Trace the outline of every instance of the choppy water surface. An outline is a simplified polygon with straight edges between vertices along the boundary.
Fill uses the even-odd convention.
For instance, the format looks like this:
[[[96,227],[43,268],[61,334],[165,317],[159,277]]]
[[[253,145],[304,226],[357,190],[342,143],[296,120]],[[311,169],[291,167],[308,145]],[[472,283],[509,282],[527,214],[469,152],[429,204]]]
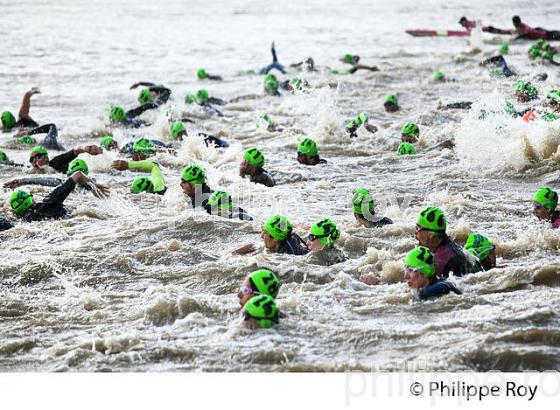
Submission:
[[[112,186],[112,198],[100,202],[87,193],[74,192],[67,201],[73,219],[20,225],[0,237],[0,368],[4,371],[46,370],[51,371],[341,371],[350,369],[419,370],[486,370],[559,369],[560,235],[532,218],[529,199],[541,184],[558,187],[560,123],[528,124],[499,114],[479,122],[477,106],[501,108],[505,98],[512,98],[513,80],[492,77],[476,64],[498,46],[481,44],[478,52],[463,39],[414,39],[403,33],[404,28],[454,28],[460,15],[476,16],[493,25],[509,27],[511,15],[517,13],[535,25],[553,27],[560,8],[556,1],[544,1],[537,7],[518,1],[479,2],[478,7],[454,0],[442,4],[433,0],[420,10],[406,2],[337,1],[283,2],[95,2],[1,2],[0,31],[5,47],[0,62],[0,109],[17,113],[22,94],[33,85],[41,88],[42,94],[33,98],[32,117],[42,123],[57,122],[65,146],[98,142],[98,135],[108,129],[105,109],[112,103],[135,107],[137,91],[127,90],[136,81],[163,83],[174,91],[167,108],[144,116],[155,124],[147,129],[114,132],[121,143],[142,135],[169,141],[166,114],[190,116],[189,134],[224,131],[233,145],[223,153],[204,147],[195,137],[184,142],[176,157],[158,153],[169,189],[164,196],[132,195],[127,190],[135,174],[108,171],[114,154],[86,158],[92,176]],[[454,280],[465,293],[425,303],[413,302],[402,278],[402,258],[416,243],[413,236],[416,214],[426,204],[440,205],[447,213],[451,234],[462,244],[471,229],[483,232],[498,243],[499,269]],[[269,42],[275,39],[280,60],[287,65],[312,55],[319,66],[337,66],[337,58],[348,52],[361,55],[363,62],[378,65],[380,72],[359,72],[352,76],[332,76],[325,70],[307,76],[312,92],[226,105],[222,119],[183,104],[183,96],[204,86],[215,96],[225,98],[260,92],[262,76],[241,74],[269,63]],[[304,226],[329,216],[343,229],[340,245],[352,259],[334,267],[309,265],[305,258],[261,253],[231,257],[230,250],[248,242],[258,242],[263,220],[277,211]],[[271,268],[283,279],[278,305],[288,315],[276,329],[251,332],[240,327],[236,292],[244,275],[259,267]],[[195,160],[207,169],[211,187],[228,189],[255,218],[255,223],[224,220],[190,208],[177,185],[181,169]],[[348,210],[348,196],[355,187],[367,187],[388,204],[380,210],[397,223],[377,230],[357,229]],[[242,150],[252,144],[264,149],[268,168],[280,183],[273,188],[255,185],[236,176]],[[532,65],[526,57],[527,44],[512,44],[508,62],[525,79],[544,71],[550,78],[539,86],[540,92],[560,83],[558,68]],[[418,155],[412,158],[396,158],[400,127],[409,120],[420,124],[422,136]],[[312,135],[329,164],[312,168],[298,165],[294,155],[299,138]],[[360,111],[366,111],[381,131],[349,140],[341,125]],[[281,134],[255,130],[255,119],[265,111],[286,128]],[[473,112],[437,110],[438,103],[479,100]],[[14,149],[9,133],[1,135],[0,143],[11,158],[25,162],[27,151]],[[226,78],[223,83],[200,83],[193,74],[201,66]],[[387,115],[381,106],[388,93],[397,93],[403,109]],[[378,271],[384,284],[370,288],[357,280],[360,274]],[[454,136],[457,149],[422,152],[424,148]],[[439,68],[455,81],[433,84],[430,76]],[[2,181],[19,175],[15,169],[0,167]],[[36,198],[45,195],[49,189],[31,186]],[[0,188],[2,199],[10,193]]]

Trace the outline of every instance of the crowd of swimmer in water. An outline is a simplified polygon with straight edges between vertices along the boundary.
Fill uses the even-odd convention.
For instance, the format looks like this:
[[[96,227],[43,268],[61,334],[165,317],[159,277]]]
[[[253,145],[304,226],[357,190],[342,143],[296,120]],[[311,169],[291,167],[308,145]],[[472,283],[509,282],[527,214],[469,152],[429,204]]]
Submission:
[[[57,127],[53,124],[40,125],[29,116],[31,98],[40,91],[34,87],[24,95],[17,121],[8,110],[1,114],[3,132],[13,132],[18,144],[32,146],[29,157],[30,167],[12,161],[0,149],[0,166],[25,167],[25,173],[32,175],[4,182],[5,188],[35,185],[56,187],[42,200],[36,202],[29,191],[20,188],[13,191],[8,200],[13,215],[22,221],[28,222],[69,217],[63,203],[78,183],[99,198],[110,195],[109,188],[89,178],[87,161],[77,157],[83,153],[97,156],[105,150],[131,154],[132,160],[114,160],[111,167],[117,170],[132,170],[150,174],[135,179],[130,186],[131,193],[164,194],[167,189],[162,171],[157,163],[148,159],[159,150],[176,147],[188,135],[184,124],[188,119],[173,120],[170,125],[170,136],[175,142],[170,145],[143,137],[120,148],[111,135],[104,135],[99,145],[80,146],[51,158],[47,150],[64,150],[57,140]],[[481,233],[471,232],[462,250],[446,233],[447,221],[444,212],[436,206],[430,206],[420,212],[416,225],[416,236],[419,246],[408,253],[404,260],[404,277],[409,286],[417,291],[420,301],[451,293],[462,294],[448,279],[450,273],[460,276],[494,268],[496,264],[495,244]],[[342,262],[349,258],[335,244],[341,233],[331,219],[322,219],[311,226],[306,241],[294,232],[292,223],[285,216],[275,215],[265,221],[261,235],[266,249],[271,252],[295,255],[317,254],[327,266]],[[275,303],[280,287],[280,281],[275,273],[264,268],[248,274],[237,293],[243,310],[243,323],[250,328],[267,328],[277,324],[282,316]],[[210,214],[249,221],[253,219],[245,210],[234,206],[230,193],[221,190],[215,191],[208,185],[204,168],[192,163],[182,171],[180,186],[194,207],[200,207]],[[150,125],[136,117],[145,111],[165,105],[172,92],[164,86],[141,82],[130,88],[144,87],[138,95],[139,107],[126,111],[120,106],[111,106],[109,117],[112,126],[134,128]],[[279,90],[308,92],[310,85],[298,76],[282,82],[270,71],[274,69],[286,74],[285,67],[279,63],[272,44],[273,63],[259,71],[264,75],[264,94],[238,97],[231,101],[281,95]],[[520,112],[507,100],[504,111],[509,115],[528,121],[554,121],[560,118],[560,89],[549,89],[541,104]],[[365,188],[354,189],[352,203],[354,216],[360,227],[375,228],[394,223],[389,219],[375,214],[375,196]],[[256,147],[249,147],[244,152],[240,170],[241,177],[250,177],[251,182],[271,187],[275,185],[275,179],[264,169],[265,155]],[[549,221],[553,229],[560,228],[560,212],[556,210],[559,195],[550,187],[542,187],[532,196],[533,214],[540,220]],[[314,139],[304,138],[297,147],[297,159],[299,163],[310,166],[327,163],[319,155]],[[406,123],[402,129],[401,142],[397,150],[398,156],[415,155],[415,145],[420,135],[420,129],[415,123]],[[218,116],[222,113],[213,105],[225,105],[226,101],[209,96],[207,90],[200,90],[194,95],[187,95],[184,102],[199,104]],[[519,80],[514,87],[518,102],[538,101],[538,89],[529,82]],[[361,113],[344,127],[351,138],[357,137],[357,130],[362,127],[374,134],[378,128],[368,122],[366,113]],[[529,49],[529,57],[547,59],[558,51],[541,39]],[[507,77],[516,75],[507,66],[503,57],[508,52],[507,45],[502,45],[497,56],[480,63],[498,65],[501,74]],[[351,67],[345,73],[352,74],[361,69],[375,71],[376,67],[358,64],[359,56],[347,54],[340,60]],[[271,132],[283,130],[265,113],[256,124]],[[219,148],[229,146],[221,137],[200,133],[206,144]],[[311,57],[290,67],[303,71],[318,71]],[[397,98],[390,94],[383,105],[388,113],[399,110]],[[360,276],[361,281],[372,286],[379,283],[379,276],[374,273]],[[221,80],[221,76],[211,75],[201,68],[196,74],[200,80]],[[246,254],[255,250],[253,243],[234,250],[234,254]],[[445,108],[470,109],[471,102],[452,103]],[[0,218],[0,231],[14,227],[10,219]],[[446,81],[445,75],[437,70],[433,81]],[[453,149],[453,141],[445,141],[437,146]],[[66,174],[66,179],[38,174]],[[483,120],[492,113],[481,111],[479,119]],[[48,134],[41,143],[33,135]],[[341,74],[341,70],[330,70],[335,74]]]

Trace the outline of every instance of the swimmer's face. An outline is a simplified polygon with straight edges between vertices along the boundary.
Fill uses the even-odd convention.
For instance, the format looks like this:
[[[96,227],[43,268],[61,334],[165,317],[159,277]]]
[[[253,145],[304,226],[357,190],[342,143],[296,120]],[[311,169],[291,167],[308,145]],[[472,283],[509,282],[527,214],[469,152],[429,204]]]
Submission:
[[[243,306],[254,296],[254,293],[252,289],[249,277],[247,277],[243,282],[238,292],[238,297],[240,305]]]
[[[297,159],[300,164],[307,165],[316,165],[318,162],[318,157],[311,157],[304,154],[298,152],[297,157]]]
[[[490,269],[495,267],[496,265],[496,254],[495,250],[492,250],[492,251],[484,261],[485,269]]]
[[[552,212],[543,206],[535,202],[533,202],[533,215],[537,217],[540,220],[550,220],[552,216]]]
[[[405,269],[405,280],[409,286],[414,289],[418,289],[424,287],[428,284],[428,280],[424,277],[422,273],[418,271],[407,266]]]
[[[261,235],[263,239],[265,247],[269,250],[275,251],[277,250],[279,246],[279,242],[274,239],[270,236],[266,230],[264,230]]]
[[[432,237],[432,233],[429,231],[417,225],[416,228],[416,237],[418,241],[420,246],[427,246],[430,241],[431,241]]]
[[[306,242],[306,243],[308,247],[311,251],[319,251],[323,249],[324,249],[325,245],[321,244],[319,240],[320,239],[309,240],[309,237]]]
[[[132,157],[133,160],[135,161],[139,161],[146,160],[148,157],[144,154],[140,152],[133,152]]]
[[[48,165],[49,163],[49,159],[48,155],[39,153],[35,153],[33,157],[31,157],[31,163],[33,168],[42,168]]]
[[[401,141],[409,143],[414,144],[418,142],[418,138],[405,134],[401,134]]]
[[[195,192],[195,188],[194,185],[188,182],[181,180],[180,185],[182,189],[185,194],[191,197],[194,196]]]
[[[386,112],[394,112],[398,110],[399,108],[399,106],[390,102],[386,102],[384,105]]]

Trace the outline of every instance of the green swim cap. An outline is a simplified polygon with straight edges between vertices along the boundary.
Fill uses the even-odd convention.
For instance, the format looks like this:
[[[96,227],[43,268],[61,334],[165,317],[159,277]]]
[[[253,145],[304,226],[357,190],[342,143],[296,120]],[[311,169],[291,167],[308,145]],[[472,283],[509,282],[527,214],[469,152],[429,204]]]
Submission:
[[[532,199],[535,202],[543,206],[550,211],[555,211],[558,203],[558,194],[549,187],[542,187],[535,193]]]
[[[516,82],[515,87],[516,91],[529,96],[532,97],[536,98],[538,93],[537,88],[534,86],[529,82],[524,82],[520,80]]]
[[[112,136],[110,135],[104,135],[101,140],[100,144],[100,148],[101,147],[105,149],[110,149],[111,145],[112,144],[114,140]]]
[[[375,203],[370,193],[367,189],[356,189],[353,193],[353,198],[352,200],[354,213],[358,215],[363,216],[364,212],[367,212],[371,215],[375,214]]]
[[[195,96],[191,94],[187,94],[186,96],[185,94],[185,103],[187,104],[191,104],[196,102],[196,98]]]
[[[542,120],[549,122],[558,120],[560,118],[557,114],[550,112],[543,114],[541,118],[543,119]]]
[[[83,174],[88,175],[89,171],[88,165],[87,164],[83,159],[79,159],[77,158],[72,161],[68,166],[67,175],[70,176],[74,173],[80,170]]]
[[[403,127],[401,131],[401,134],[407,135],[409,136],[418,138],[419,136],[420,130],[418,126],[416,124],[412,123],[406,123]]]
[[[350,54],[345,54],[343,57],[343,62],[348,64],[352,64],[353,58],[354,57]]]
[[[247,149],[244,153],[244,158],[250,165],[258,168],[262,168],[264,166],[265,160],[264,156],[260,150],[254,147],[252,147]]]
[[[151,103],[153,102],[153,98],[152,94],[149,89],[144,89],[142,90],[141,90],[138,96],[138,102],[143,105],[144,104]]]
[[[555,103],[560,104],[560,89],[555,88],[551,88],[553,89],[548,90],[547,95],[546,94],[547,99],[554,101]]]
[[[11,130],[14,126],[16,122],[16,120],[14,116],[11,112],[7,111],[4,111],[1,115],[1,121],[5,130]]]
[[[269,328],[278,323],[278,310],[273,298],[267,295],[260,294],[252,298],[245,304],[244,308],[245,318],[248,316],[256,320],[261,328]]]
[[[170,132],[173,139],[176,140],[180,134],[186,131],[184,124],[180,121],[176,121],[171,124],[170,128]]]
[[[280,282],[277,276],[271,271],[267,269],[261,269],[251,273],[249,276],[251,282],[260,294],[268,295],[275,300],[279,292],[280,286]]]
[[[152,142],[148,139],[145,138],[141,138],[134,142],[133,147],[133,152],[136,153],[140,153],[149,156],[153,154],[153,146]]]
[[[207,72],[202,68],[201,68],[197,70],[197,75],[198,79],[202,80],[207,78],[208,76]]]
[[[368,120],[369,119],[367,114],[365,113],[361,113],[355,118],[354,123],[359,126],[365,124]]]
[[[464,247],[465,251],[478,258],[480,262],[484,261],[495,248],[492,242],[486,237],[478,233],[473,232],[469,236]]]
[[[315,141],[310,138],[304,138],[299,144],[297,149],[298,153],[300,153],[313,157],[318,155],[318,150]]]
[[[445,76],[443,72],[438,70],[434,74],[434,79],[435,81],[439,81],[443,80]]]
[[[301,90],[303,85],[303,81],[298,77],[292,77],[294,78],[290,79],[290,84],[293,88],[297,90]]]
[[[282,241],[287,239],[291,235],[292,231],[292,225],[290,221],[286,218],[277,214],[276,216],[270,218],[265,222],[264,226],[264,230],[274,239],[278,241]]]
[[[154,193],[154,187],[153,183],[149,177],[140,177],[135,179],[132,183],[130,188],[132,193],[141,193],[143,192]]]
[[[233,204],[231,196],[228,192],[224,191],[215,191],[209,196],[208,203],[213,209],[217,209],[221,211],[231,211],[233,208]]]
[[[310,234],[314,236],[318,239],[321,244],[329,246],[332,246],[336,240],[340,237],[340,232],[337,228],[335,223],[329,219],[324,219],[314,224],[310,229]]]
[[[398,101],[396,97],[393,95],[388,95],[385,101],[386,103],[388,102],[393,104],[394,105],[398,105]]]
[[[506,44],[502,44],[499,49],[499,52],[502,54],[508,54],[509,50],[509,46]]]
[[[265,90],[269,93],[274,94],[278,91],[279,85],[278,81],[276,80],[268,79],[270,80],[266,80],[264,86],[265,86]]]
[[[277,77],[272,73],[269,73],[265,75],[264,80],[265,82],[269,80],[271,80],[278,81]]]
[[[425,278],[429,278],[435,276],[435,262],[434,257],[430,250],[426,247],[420,246],[410,251],[407,255],[404,261],[405,266],[409,267],[420,272]]]
[[[513,117],[517,116],[517,111],[513,104],[508,100],[506,100],[504,107],[504,109],[505,113]]]
[[[48,154],[46,150],[42,147],[40,146],[36,146],[31,150],[30,155],[38,153],[43,155],[48,156]]]
[[[209,94],[207,90],[203,89],[201,89],[197,91],[196,96],[196,100],[198,104],[203,104],[209,101]]]
[[[532,45],[528,51],[531,58],[536,58],[540,55],[540,51],[538,47],[536,45]]]
[[[552,51],[548,50],[544,51],[543,50],[541,56],[545,59],[552,59],[554,55],[554,53]]]
[[[550,44],[543,39],[539,39],[536,43],[535,45],[540,49],[542,50],[546,50],[550,48]]]
[[[110,112],[110,117],[111,121],[116,122],[123,122],[125,119],[125,113],[124,109],[120,106],[112,106]]]
[[[20,143],[26,145],[33,145],[37,143],[36,139],[34,137],[27,135],[20,137],[19,140]]]
[[[22,189],[18,189],[12,193],[9,199],[9,202],[14,213],[18,216],[24,214],[27,210],[31,208],[33,204],[32,195],[27,191]]]
[[[398,147],[397,152],[398,156],[413,155],[416,153],[415,148],[413,145],[407,142],[402,142]]]
[[[204,170],[199,165],[193,164],[184,169],[181,177],[182,181],[190,183],[193,185],[200,185],[206,182],[206,178]]]
[[[0,161],[8,161],[8,158],[4,151],[0,149]]]
[[[417,225],[429,231],[434,232],[438,234],[445,234],[447,224],[445,215],[441,209],[435,206],[431,206],[423,210],[419,215],[417,221]]]
[[[256,126],[258,128],[260,128],[261,124],[266,125],[266,129],[267,128],[274,123],[273,122],[271,118],[268,114],[264,113],[266,114],[261,115],[257,121]],[[264,124],[261,123],[266,123]]]

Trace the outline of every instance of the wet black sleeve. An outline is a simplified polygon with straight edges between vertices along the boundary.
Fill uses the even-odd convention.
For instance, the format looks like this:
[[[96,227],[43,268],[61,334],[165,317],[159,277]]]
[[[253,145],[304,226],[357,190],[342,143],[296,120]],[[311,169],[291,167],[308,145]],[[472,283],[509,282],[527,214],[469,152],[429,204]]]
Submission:
[[[75,188],[76,184],[72,178],[68,178],[67,180],[56,188],[46,197],[43,200],[40,204],[49,206],[56,205],[62,205],[65,200],[68,196]]]
[[[250,221],[254,220],[253,219],[253,217],[248,214],[244,209],[238,207],[233,210],[232,215],[233,218],[237,218],[241,220]]]
[[[147,103],[140,106],[130,110],[126,112],[126,116],[128,119],[132,119],[138,116],[144,112],[148,110],[157,108],[158,106],[154,103]]]
[[[262,172],[257,174],[252,177],[251,178],[251,182],[258,183],[262,184],[268,187],[274,187],[275,185],[275,181],[273,178],[267,171],[263,170]]]
[[[49,166],[50,166],[60,172],[66,174],[69,164],[78,156],[71,150],[55,157],[49,161]]]
[[[156,104],[159,105],[165,104],[169,99],[171,94],[171,90],[165,87],[161,86],[153,86],[155,87],[150,87],[149,91],[154,91],[157,93]]]
[[[450,260],[445,267],[444,272],[444,276],[448,276],[451,271],[456,276],[463,276],[472,273],[479,272],[483,269],[478,262],[474,260],[470,260],[466,255],[462,254],[458,254]]]
[[[271,53],[273,58],[273,62],[277,62],[278,61],[276,53],[275,47],[271,47]]]
[[[10,229],[14,227],[14,226],[11,222],[6,219],[2,218],[0,218],[0,231],[2,231]]]

